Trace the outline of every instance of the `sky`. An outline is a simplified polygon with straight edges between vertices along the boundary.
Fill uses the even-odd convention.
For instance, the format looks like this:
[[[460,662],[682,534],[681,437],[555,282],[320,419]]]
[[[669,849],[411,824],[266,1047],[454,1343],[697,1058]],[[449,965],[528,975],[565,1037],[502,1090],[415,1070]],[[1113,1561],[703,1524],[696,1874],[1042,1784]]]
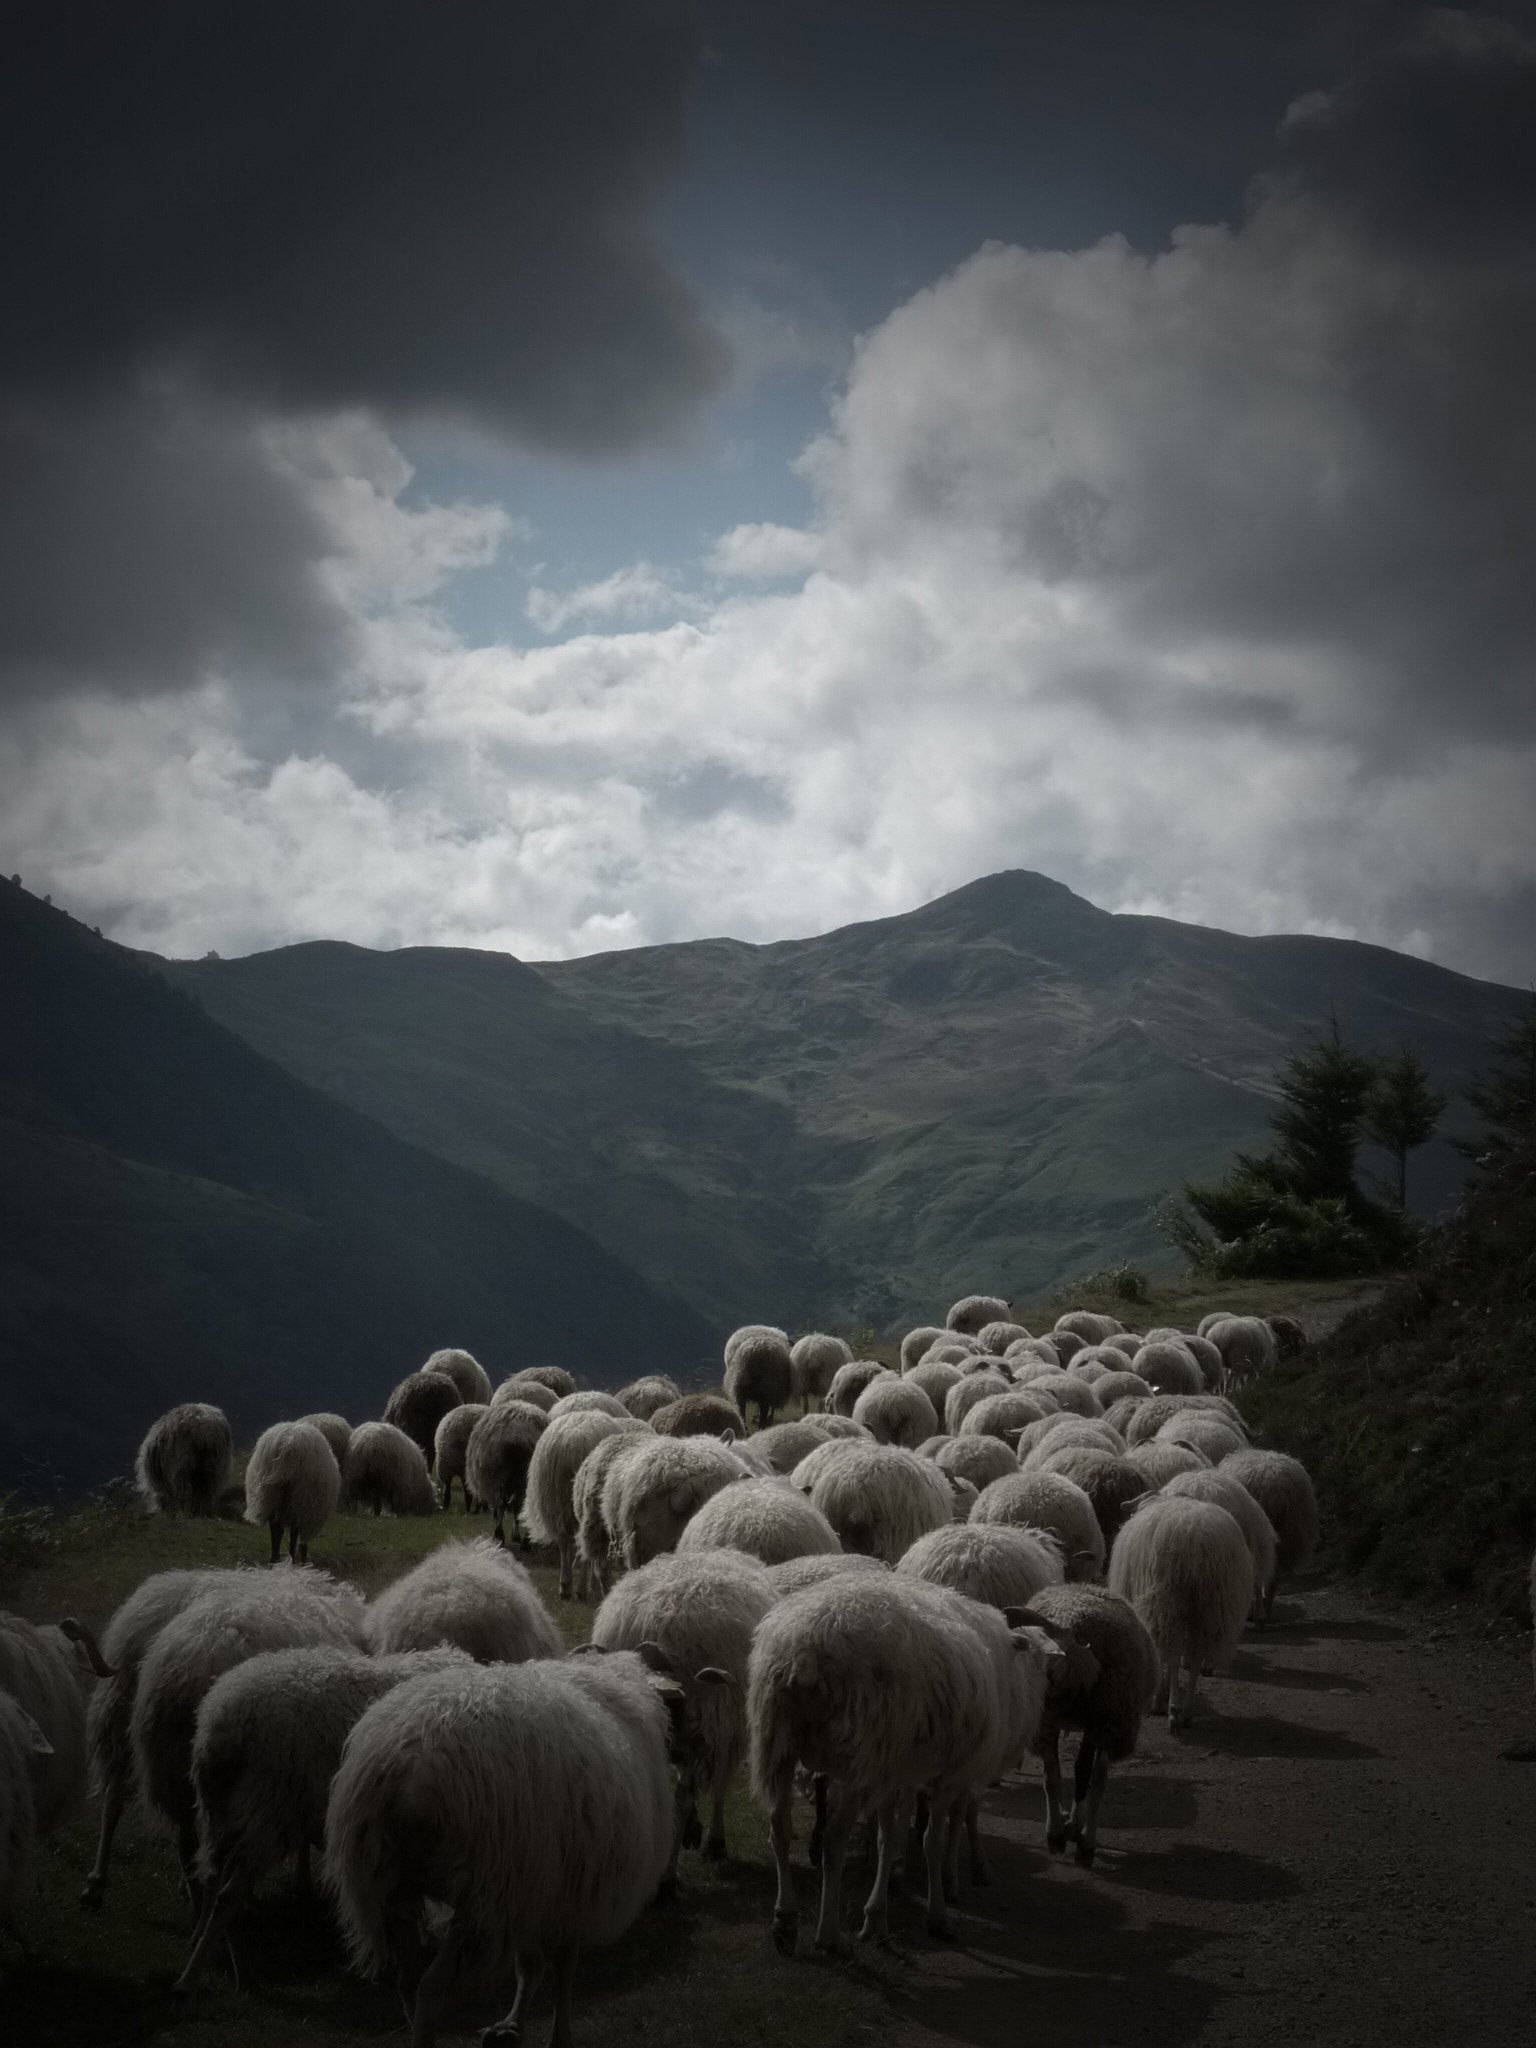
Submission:
[[[1518,985],[1536,975],[1536,10],[1118,0],[588,0],[559,7],[422,0],[19,0],[0,89],[0,170],[11,228],[0,352],[0,866],[129,945],[227,956],[306,939],[496,947],[533,959],[720,934],[775,940],[901,911],[999,868],[1037,868],[1100,904],[1252,932],[1305,931],[1370,940]]]

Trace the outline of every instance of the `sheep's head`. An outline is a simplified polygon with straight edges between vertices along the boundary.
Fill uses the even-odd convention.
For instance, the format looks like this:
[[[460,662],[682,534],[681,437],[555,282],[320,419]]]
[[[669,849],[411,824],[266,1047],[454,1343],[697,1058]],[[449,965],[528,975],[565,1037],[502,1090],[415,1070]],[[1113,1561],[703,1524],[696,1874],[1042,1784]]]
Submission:
[[[1054,1696],[1070,1698],[1089,1691],[1098,1682],[1101,1666],[1093,1651],[1063,1627],[1027,1607],[1007,1609],[1005,1616],[1016,1643],[1044,1657],[1047,1689]]]

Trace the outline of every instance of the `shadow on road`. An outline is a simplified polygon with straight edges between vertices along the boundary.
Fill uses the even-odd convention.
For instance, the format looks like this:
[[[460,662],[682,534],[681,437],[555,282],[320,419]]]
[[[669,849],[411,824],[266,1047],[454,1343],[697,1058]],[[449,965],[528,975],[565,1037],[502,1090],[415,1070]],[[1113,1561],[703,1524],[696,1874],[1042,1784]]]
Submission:
[[[1275,1663],[1262,1655],[1244,1649],[1238,1652],[1220,1675],[1225,1679],[1269,1685],[1284,1689],[1357,1694],[1368,1693],[1373,1689],[1368,1683],[1343,1672],[1314,1670]]]
[[[1103,1874],[1110,1883],[1127,1885],[1137,1890],[1172,1894],[1189,1898],[1237,1902],[1271,1901],[1295,1895],[1302,1887],[1293,1872],[1267,1859],[1196,1843],[1177,1844],[1155,1851],[1127,1851],[1104,1858]]]
[[[1237,1716],[1207,1711],[1206,1715],[1197,1719],[1191,1736],[1216,1752],[1240,1756],[1309,1759],[1323,1761],[1353,1761],[1379,1758],[1380,1750],[1337,1731],[1288,1722],[1272,1716]]]

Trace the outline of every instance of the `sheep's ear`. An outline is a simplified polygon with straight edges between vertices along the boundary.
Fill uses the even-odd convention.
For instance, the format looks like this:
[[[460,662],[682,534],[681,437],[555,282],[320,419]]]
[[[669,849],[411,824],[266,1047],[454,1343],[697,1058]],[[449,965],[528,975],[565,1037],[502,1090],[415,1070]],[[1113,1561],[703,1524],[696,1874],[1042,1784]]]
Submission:
[[[43,1730],[30,1714],[13,1700],[12,1704],[14,1709],[20,1716],[31,1752],[44,1756],[54,1755],[54,1750]]]
[[[721,1434],[719,1440],[723,1446],[730,1447],[737,1439],[737,1433],[733,1427],[727,1427]]]
[[[1037,1625],[1010,1630],[1016,1647],[1022,1650],[1027,1648],[1047,1659],[1065,1659],[1067,1654],[1060,1644],[1047,1635]]]
[[[1096,1553],[1091,1550],[1076,1550],[1071,1553],[1071,1561],[1075,1563],[1096,1563]]]
[[[567,1654],[572,1658],[608,1654],[607,1647],[591,1641],[587,1641],[573,1646]]]
[[[740,1691],[739,1681],[734,1674],[720,1667],[708,1666],[700,1668],[694,1675],[695,1682],[702,1685],[729,1688]]]
[[[636,1653],[648,1669],[660,1676],[675,1682],[676,1678],[675,1666],[662,1647],[650,1639],[637,1644]]]
[[[693,1498],[691,1484],[681,1483],[672,1490],[668,1497],[668,1508],[673,1515],[684,1515],[688,1510]]]

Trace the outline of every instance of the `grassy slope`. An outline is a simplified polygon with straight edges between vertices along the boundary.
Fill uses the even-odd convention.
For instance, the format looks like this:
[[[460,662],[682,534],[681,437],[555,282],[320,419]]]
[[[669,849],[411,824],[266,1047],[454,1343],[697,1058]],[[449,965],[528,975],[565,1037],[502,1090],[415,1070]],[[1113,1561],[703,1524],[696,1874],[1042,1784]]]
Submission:
[[[907,915],[770,947],[707,940],[527,968],[493,955],[423,949],[391,955],[309,945],[237,962],[180,964],[168,970],[265,1052],[420,1142],[552,1204],[724,1324],[759,1318],[892,1328],[977,1287],[1031,1298],[1072,1272],[1155,1253],[1148,1202],[1184,1178],[1218,1171],[1236,1147],[1262,1139],[1274,1066],[1335,1007],[1345,1031],[1386,1047],[1407,1036],[1451,1085],[1479,1060],[1518,997],[1377,948],[1309,938],[1252,939],[1100,911],[1038,875],[993,876]],[[1455,1182],[1445,1149],[1434,1147],[1415,1164],[1420,1196],[1432,1208]]]

